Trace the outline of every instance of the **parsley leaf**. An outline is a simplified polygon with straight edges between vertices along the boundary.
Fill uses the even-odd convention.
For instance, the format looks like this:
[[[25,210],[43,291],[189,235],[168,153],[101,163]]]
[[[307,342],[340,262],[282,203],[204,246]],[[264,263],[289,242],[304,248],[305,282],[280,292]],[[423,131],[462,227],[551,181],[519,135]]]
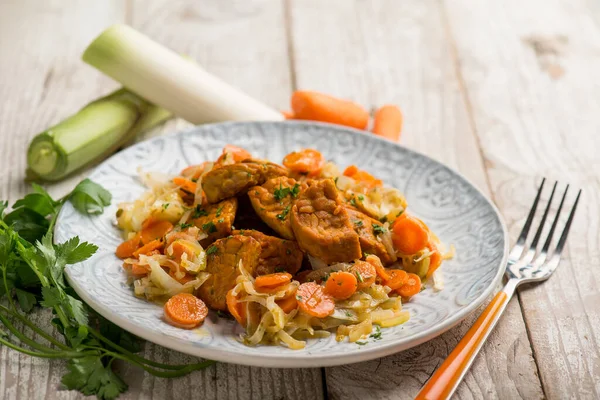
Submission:
[[[210,255],[218,252],[218,249],[216,245],[211,245],[211,246],[207,248],[206,253],[208,255]]]
[[[349,202],[350,202],[351,205],[355,207],[357,206],[356,201],[354,197],[352,197]]]
[[[105,189],[101,186],[88,179],[85,179],[77,185],[71,193],[69,199],[75,208],[79,211],[85,214],[99,214],[103,212],[104,207],[108,206],[112,199],[112,195]]]
[[[286,218],[289,213],[290,209],[290,205],[287,205],[281,213],[276,215],[277,218],[282,221],[286,219]]]
[[[274,197],[276,201],[280,201],[291,193],[290,189],[286,187],[287,188],[283,188],[280,182],[280,186],[279,188],[274,190]]]
[[[68,389],[75,389],[86,395],[91,395],[96,394],[99,399],[113,399],[126,390],[128,386],[124,383],[122,379],[109,368],[105,368],[100,355],[91,355],[89,356],[71,359],[68,364],[68,373],[64,375],[61,381]]]
[[[30,312],[37,303],[37,300],[34,294],[18,288],[15,290],[18,302],[21,309],[26,313]]]
[[[217,229],[214,223],[212,221],[202,225],[202,230],[207,233],[213,233],[217,232]]]
[[[208,212],[205,210],[198,204],[195,209],[192,215],[193,220],[202,216],[208,216]]]
[[[362,227],[363,225],[363,221],[361,220],[355,220],[354,223],[357,227]]]
[[[183,230],[193,226],[193,224],[187,223],[182,223],[179,225],[181,230]]]
[[[382,226],[377,224],[373,224],[373,230],[375,235],[377,235],[382,234],[386,232],[386,229]]]
[[[215,215],[217,218],[220,217],[221,213],[223,209],[223,206],[222,206],[218,207],[218,208]]]

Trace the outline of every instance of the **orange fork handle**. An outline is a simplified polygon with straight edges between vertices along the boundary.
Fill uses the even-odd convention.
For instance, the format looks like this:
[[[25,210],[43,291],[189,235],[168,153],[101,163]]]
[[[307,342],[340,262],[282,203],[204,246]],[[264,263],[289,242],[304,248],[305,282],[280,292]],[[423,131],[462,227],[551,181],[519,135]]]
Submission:
[[[505,308],[511,296],[504,291],[500,291],[495,296],[477,320],[456,347],[424,386],[415,398],[415,400],[430,400],[449,399],[467,371],[485,340],[494,327]]]

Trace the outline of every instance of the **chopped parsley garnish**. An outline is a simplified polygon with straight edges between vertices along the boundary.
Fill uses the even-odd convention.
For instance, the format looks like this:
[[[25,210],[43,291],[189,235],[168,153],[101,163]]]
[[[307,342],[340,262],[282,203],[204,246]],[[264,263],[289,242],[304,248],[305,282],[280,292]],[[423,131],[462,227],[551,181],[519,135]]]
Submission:
[[[402,210],[398,212],[396,216],[397,217],[399,217],[403,214],[404,210]]]
[[[337,184],[339,177],[335,177],[334,179],[334,183]]]
[[[328,273],[322,278],[322,282],[324,283],[327,282],[328,278],[329,280],[330,274]]]
[[[296,198],[298,195],[300,191],[300,186],[297,182],[291,190],[291,194],[293,198]]]
[[[170,204],[171,203],[164,203],[162,206],[163,209],[166,210],[167,210]]]
[[[345,315],[348,317],[352,317],[353,316],[352,313],[348,312],[350,311],[345,311]]]
[[[382,337],[382,333],[380,327],[377,325],[375,325],[375,332],[370,334],[370,336],[369,337],[374,339],[375,340],[380,340]]]
[[[291,193],[289,188],[283,188],[280,182],[280,185],[278,189],[275,189],[274,193],[274,197],[276,201],[280,201]]]
[[[299,295],[296,295],[296,299],[300,301],[304,298],[303,297]]]
[[[355,343],[359,345],[360,346],[366,345],[369,342],[367,341],[356,341]]]
[[[213,245],[211,245],[211,246],[207,248],[206,253],[208,255],[210,255],[216,253],[218,250],[217,246]]]
[[[285,267],[281,266],[279,266],[275,268],[275,272],[286,272],[286,271]]]
[[[220,217],[221,214],[223,209],[223,206],[222,206],[218,208],[215,215],[217,216],[215,217]]]
[[[284,198],[290,195],[295,199],[298,195],[300,191],[300,186],[299,184],[295,184],[293,188],[286,188],[282,187],[282,184],[280,184],[279,188],[274,190],[274,197],[276,201],[280,201]]]
[[[205,210],[199,205],[197,205],[192,215],[192,218],[198,218],[202,216],[207,216],[208,214],[209,213]]]
[[[287,205],[281,213],[276,215],[277,218],[282,221],[286,219],[286,218],[289,213],[290,209],[290,205]]]
[[[373,230],[375,235],[377,235],[382,234],[386,232],[386,229],[382,226],[377,224],[373,224]]]
[[[291,255],[292,253],[290,249],[286,249],[286,255]]]
[[[218,223],[224,223],[224,218],[223,220],[222,218],[218,220]]]
[[[247,174],[247,177],[251,177],[252,175],[249,171]]]
[[[363,195],[359,195],[358,198],[361,202],[364,201],[364,196]]]
[[[202,230],[207,233],[213,233],[217,232],[217,229],[214,223],[212,221],[202,225]]]
[[[355,220],[354,223],[357,227],[362,227],[363,225],[363,221],[361,220]]]
[[[358,281],[362,283],[363,281],[364,283],[364,280],[362,276],[359,271],[356,271],[355,273]]]
[[[182,230],[193,226],[192,224],[186,223],[181,223],[180,225],[180,229],[182,229]]]
[[[349,202],[350,202],[351,205],[355,207],[356,207],[357,203],[356,205],[356,201],[354,197],[352,197]]]
[[[380,218],[380,222],[383,223],[387,222],[387,216],[382,216],[384,217]]]
[[[120,208],[119,208],[116,213],[116,217],[118,218],[123,214],[124,210]]]
[[[191,181],[195,183],[199,180],[196,178],[191,178]]]

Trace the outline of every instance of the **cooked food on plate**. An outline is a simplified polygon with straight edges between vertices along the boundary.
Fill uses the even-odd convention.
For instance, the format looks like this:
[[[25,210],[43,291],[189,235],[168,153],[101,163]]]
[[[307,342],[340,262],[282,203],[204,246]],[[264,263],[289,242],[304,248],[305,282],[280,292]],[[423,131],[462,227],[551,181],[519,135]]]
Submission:
[[[117,222],[126,240],[115,249],[131,281],[135,295],[153,301],[164,301],[164,320],[177,327],[190,330],[202,324],[210,309],[230,316],[245,329],[239,340],[248,345],[273,344],[301,350],[309,338],[323,338],[334,334],[338,341],[358,342],[381,329],[398,325],[409,320],[409,313],[401,307],[428,284],[439,290],[443,285],[439,268],[444,260],[452,256],[452,246],[448,252],[425,223],[409,213],[404,196],[369,173],[353,165],[342,171],[315,149],[305,149],[288,154],[281,165],[256,158],[243,148],[227,145],[217,160],[187,167],[176,176],[148,173],[140,174],[149,191],[136,200],[118,205]]]

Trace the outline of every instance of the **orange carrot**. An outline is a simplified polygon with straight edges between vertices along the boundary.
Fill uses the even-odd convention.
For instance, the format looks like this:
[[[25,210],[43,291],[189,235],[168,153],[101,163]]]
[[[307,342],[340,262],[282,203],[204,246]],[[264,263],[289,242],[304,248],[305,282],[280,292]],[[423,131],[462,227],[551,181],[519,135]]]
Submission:
[[[415,295],[420,292],[421,288],[421,281],[418,275],[412,273],[408,273],[406,283],[398,289],[397,288],[397,293],[403,297],[410,297]]]
[[[358,281],[356,275],[350,272],[341,271],[331,273],[325,284],[325,292],[337,299],[347,299],[355,293],[357,289],[357,283]]]
[[[288,153],[283,160],[283,164],[292,171],[303,174],[309,174],[313,175],[319,173],[325,162],[325,160],[322,154],[316,150],[312,149],[304,149],[297,152]]]
[[[408,277],[406,276],[408,275],[404,270],[396,269],[391,269],[387,271],[390,277],[390,279],[384,281],[384,284],[394,290],[401,288],[407,281]]]
[[[142,225],[142,229],[140,233],[141,237],[141,241],[144,245],[154,240],[160,239],[169,232],[173,229],[173,224],[168,221],[164,220],[160,220],[153,217],[149,217],[144,221]]]
[[[225,159],[228,153],[233,157],[234,162],[238,163],[239,162],[252,158],[251,153],[244,149],[240,147],[229,144],[227,144],[223,149],[221,156],[217,160],[217,164],[222,163]]]
[[[374,284],[377,275],[375,267],[369,263],[361,260],[357,260],[354,264],[348,271],[352,273],[357,276],[357,288],[358,290],[369,287]]]
[[[381,278],[384,281],[389,280],[390,276],[386,270],[378,257],[374,255],[368,255],[365,260],[375,268],[377,276]]]
[[[374,118],[374,123],[372,131],[376,135],[384,137],[393,141],[399,141],[403,120],[402,111],[396,105],[384,105],[376,111]]]
[[[426,227],[422,222],[415,218],[407,215],[404,212],[400,217],[396,219],[392,226],[392,240],[395,247],[398,251],[406,255],[414,254],[426,247],[429,241],[429,233]]]
[[[264,275],[258,276],[255,280],[255,285],[257,289],[262,288],[271,288],[285,284],[289,283],[292,279],[292,275],[286,272],[279,273],[275,273]]]
[[[329,316],[334,312],[335,304],[333,298],[324,292],[323,287],[314,282],[308,282],[300,285],[297,290],[296,297],[300,309],[304,312],[312,316],[319,318],[323,318]]]
[[[171,324],[177,327],[185,329],[192,329],[201,324],[208,315],[208,309],[203,301],[189,293],[179,293],[168,300],[164,307],[164,311],[165,319]]]
[[[195,250],[189,245],[185,242],[180,240],[175,240],[171,245],[172,252],[172,257],[176,260],[180,261],[183,255],[186,254],[188,260],[191,260],[197,255]]]
[[[195,195],[197,186],[195,182],[194,182],[189,179],[181,177],[176,177],[172,180],[175,185],[177,185],[184,191]]]
[[[430,241],[428,245],[428,246],[432,252],[430,256],[430,263],[429,268],[426,275],[426,278],[430,278],[437,269],[441,265],[442,259],[441,254],[439,250],[433,241]]]
[[[150,267],[146,265],[133,264],[131,267],[131,273],[134,275],[138,276],[142,276],[148,274],[150,271]]]
[[[287,111],[283,110],[285,111],[281,111],[285,119],[294,119],[294,113],[290,111]]]
[[[345,169],[343,175],[350,177],[356,181],[361,182],[365,184],[370,188],[383,186],[382,180],[378,179],[369,173],[365,171],[360,169],[353,164]]]
[[[133,256],[137,257],[141,254],[147,255],[152,252],[152,251],[157,250],[163,247],[163,242],[160,240],[153,240],[144,245],[138,249],[133,253]]]
[[[138,233],[132,238],[120,244],[116,249],[115,253],[119,258],[124,259],[133,256],[134,252],[137,250],[140,245],[140,234]]]
[[[244,307],[244,305],[239,302],[237,298],[233,293],[233,289],[228,291],[226,297],[226,301],[228,309],[231,315],[235,318],[238,323],[244,327],[246,327],[246,317]]]
[[[366,129],[369,118],[369,114],[362,106],[350,101],[337,98],[317,92],[311,91],[297,91],[293,93],[291,100],[291,107],[294,114],[294,119],[319,121],[353,127],[359,129]]]
[[[194,165],[189,166],[183,169],[180,173],[182,176],[191,180],[193,179],[197,179],[201,176],[204,171],[204,170],[209,162],[207,161],[200,164]]]
[[[287,297],[280,300],[275,301],[281,309],[282,308],[283,312],[287,314],[298,307],[298,302],[295,296],[296,295],[292,295]]]

